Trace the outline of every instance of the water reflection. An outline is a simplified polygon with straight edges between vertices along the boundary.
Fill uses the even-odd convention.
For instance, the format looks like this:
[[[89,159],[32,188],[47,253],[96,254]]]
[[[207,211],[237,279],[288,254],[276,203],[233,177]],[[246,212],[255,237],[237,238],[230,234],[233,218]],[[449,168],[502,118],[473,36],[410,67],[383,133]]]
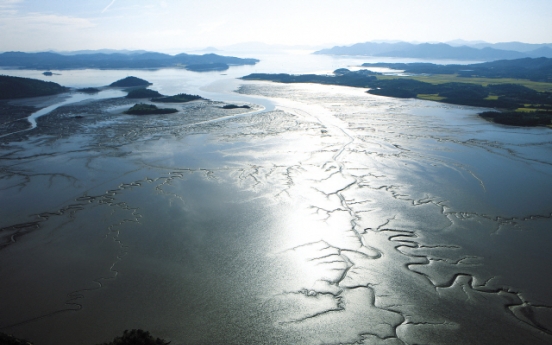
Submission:
[[[95,110],[77,102],[66,112],[90,112],[69,135],[53,125],[48,136],[4,144],[0,198],[3,247],[0,258],[6,268],[0,272],[0,293],[13,298],[2,301],[2,310],[16,310],[0,317],[0,329],[49,344],[100,343],[128,328],[144,327],[175,343],[308,344],[339,343],[392,344],[439,343],[550,344],[550,272],[544,262],[550,262],[551,195],[550,132],[545,129],[510,129],[479,120],[474,109],[420,101],[400,100],[368,95],[362,89],[317,85],[285,85],[205,79],[198,89],[212,99],[263,105],[263,111],[229,115],[215,103],[188,104],[178,116],[134,117]],[[179,74],[162,84],[168,90],[182,82]],[[112,109],[113,103],[97,103],[100,109]],[[72,123],[62,112],[57,119]]]

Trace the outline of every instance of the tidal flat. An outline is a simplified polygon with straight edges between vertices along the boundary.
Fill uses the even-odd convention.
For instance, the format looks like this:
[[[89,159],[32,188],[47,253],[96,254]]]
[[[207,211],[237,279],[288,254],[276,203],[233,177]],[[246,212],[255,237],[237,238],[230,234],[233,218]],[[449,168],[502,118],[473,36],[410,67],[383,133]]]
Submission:
[[[218,101],[196,101],[177,106],[180,112],[168,115],[134,116],[121,113],[136,102],[120,97],[64,105],[37,119],[37,128],[0,138],[0,331],[33,341],[37,345],[97,344],[113,338],[125,329],[142,328],[175,344],[550,344],[552,340],[552,270],[552,133],[551,129],[509,127],[486,122],[476,115],[481,109],[417,100],[402,100],[366,94],[365,90],[338,86],[303,84],[288,85],[239,81],[228,99],[253,108],[225,110]],[[207,88],[213,97],[216,83]]]

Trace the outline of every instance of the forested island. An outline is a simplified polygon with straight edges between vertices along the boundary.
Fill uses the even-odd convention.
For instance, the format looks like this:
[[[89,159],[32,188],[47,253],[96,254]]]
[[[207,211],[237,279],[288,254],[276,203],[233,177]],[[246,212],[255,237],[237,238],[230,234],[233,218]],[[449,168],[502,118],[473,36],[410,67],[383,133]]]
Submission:
[[[100,91],[100,89],[92,87],[87,87],[85,88],[81,88],[76,90],[77,92],[91,94],[99,93]]]
[[[265,80],[284,83],[315,83],[369,88],[368,93],[376,95],[403,98],[415,98],[461,105],[492,108],[500,111],[481,113],[483,117],[499,123],[524,126],[551,125],[552,117],[552,91],[536,91],[535,87],[544,87],[548,86],[547,90],[552,90],[552,84],[542,82],[535,84],[527,83],[523,80],[512,79],[512,76],[521,75],[527,76],[532,75],[534,70],[538,70],[542,73],[541,77],[535,76],[539,81],[546,77],[552,67],[551,59],[537,59],[533,65],[530,60],[523,59],[523,61],[505,62],[501,61],[484,64],[461,66],[465,69],[472,69],[469,76],[463,77],[454,74],[445,82],[438,76],[424,76],[426,81],[417,80],[413,77],[386,76],[369,70],[353,71],[346,69],[338,69],[331,75],[250,74],[241,79],[248,80]],[[418,70],[441,70],[454,71],[457,66],[450,67],[431,64],[400,64],[405,71]],[[469,79],[473,76],[485,75],[495,74],[501,76],[493,78],[490,82],[481,82]],[[400,67],[396,64],[371,64],[380,67]],[[508,65],[520,67],[509,70]]]
[[[171,96],[166,96],[161,94],[157,91],[143,88],[138,89],[133,89],[129,91],[126,97],[127,98],[135,99],[146,98],[150,99],[152,102],[167,103],[184,103],[196,100],[204,99],[197,95],[192,95],[183,93]]]
[[[110,84],[111,87],[139,87],[152,85],[153,84],[143,79],[132,76],[131,76],[124,78]]]
[[[230,109],[249,109],[252,108],[248,105],[243,105],[239,106],[234,104],[228,104],[221,107],[223,109],[229,110]]]
[[[157,106],[149,104],[139,103],[140,104],[136,104],[125,112],[125,114],[138,115],[146,115],[165,114],[169,114],[178,112],[178,110],[173,108],[158,108]]]
[[[152,102],[171,103],[183,103],[203,99],[203,98],[197,95],[192,95],[183,93],[172,96],[169,96],[153,98],[151,100]]]
[[[140,98],[150,98],[165,97],[157,91],[152,90],[143,88],[138,88],[140,89],[134,89],[129,91],[126,97],[127,98],[139,99]]]
[[[46,96],[58,94],[68,91],[70,89],[53,82],[47,82],[34,79],[0,75],[0,99],[9,99],[33,97]]]
[[[253,65],[260,60],[249,58],[242,58],[212,54],[196,55],[184,53],[175,55],[171,55],[153,52],[143,52],[131,54],[113,53],[109,54],[101,53],[66,55],[48,52],[35,53],[13,52],[0,53],[0,66],[12,68],[43,70],[60,70],[90,68],[95,69],[137,69],[182,68],[198,72],[227,70],[230,66]]]

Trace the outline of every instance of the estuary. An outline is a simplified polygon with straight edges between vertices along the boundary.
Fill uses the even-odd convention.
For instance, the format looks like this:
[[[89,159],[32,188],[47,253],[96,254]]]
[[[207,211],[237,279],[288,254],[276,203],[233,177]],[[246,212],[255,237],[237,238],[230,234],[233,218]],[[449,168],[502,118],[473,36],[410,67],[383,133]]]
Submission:
[[[552,131],[548,128],[520,128],[489,123],[477,115],[482,109],[420,100],[391,98],[367,94],[365,89],[317,84],[283,84],[235,79],[254,72],[322,73],[371,61],[364,59],[299,56],[265,56],[258,65],[231,68],[227,73],[211,72],[202,74],[176,69],[151,70],[61,71],[54,81],[69,87],[104,86],[129,74],[148,80],[162,94],[191,93],[210,99],[172,105],[179,113],[136,117],[122,113],[137,102],[116,94],[64,104],[37,118],[35,127],[0,138],[0,330],[42,345],[97,344],[119,335],[125,329],[142,328],[175,344],[552,344],[552,247]],[[3,71],[16,76],[35,77],[36,71]],[[249,105],[251,109],[222,109],[228,104]]]

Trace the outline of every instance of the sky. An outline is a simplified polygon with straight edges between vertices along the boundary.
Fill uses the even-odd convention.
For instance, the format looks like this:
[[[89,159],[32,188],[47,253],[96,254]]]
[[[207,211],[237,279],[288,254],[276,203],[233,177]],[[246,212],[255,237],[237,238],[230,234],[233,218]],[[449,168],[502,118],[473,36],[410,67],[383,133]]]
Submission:
[[[101,49],[139,49],[168,52],[215,47],[219,48],[243,42],[263,42],[269,44],[298,45],[326,47],[378,40],[394,40],[422,42],[443,42],[459,39],[471,41],[503,42],[518,41],[530,43],[552,43],[552,0],[338,0],[105,0],[0,0],[0,51],[25,51]]]

